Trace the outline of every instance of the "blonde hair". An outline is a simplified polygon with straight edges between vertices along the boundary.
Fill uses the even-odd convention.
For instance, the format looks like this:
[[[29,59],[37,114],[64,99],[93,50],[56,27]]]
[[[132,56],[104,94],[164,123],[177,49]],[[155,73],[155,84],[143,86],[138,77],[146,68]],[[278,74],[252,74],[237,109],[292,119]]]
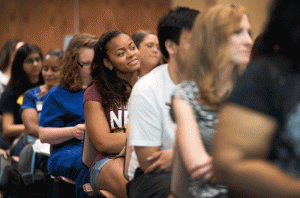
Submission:
[[[226,68],[229,64],[230,58],[227,47],[229,38],[238,27],[245,12],[243,7],[232,5],[218,5],[211,8],[205,13],[199,16],[198,17],[194,26],[192,33],[189,62],[188,63],[190,70],[189,76],[193,78],[199,87],[200,95],[199,100],[212,107],[217,107],[223,99],[219,94],[221,84],[220,79],[222,70]]]
[[[78,67],[79,51],[82,48],[88,48],[93,49],[98,40],[97,37],[89,34],[75,34],[71,40],[65,52],[62,62],[61,80],[60,81],[61,87],[68,90],[72,92],[77,92],[81,90],[82,90],[82,81],[80,75],[80,71]]]

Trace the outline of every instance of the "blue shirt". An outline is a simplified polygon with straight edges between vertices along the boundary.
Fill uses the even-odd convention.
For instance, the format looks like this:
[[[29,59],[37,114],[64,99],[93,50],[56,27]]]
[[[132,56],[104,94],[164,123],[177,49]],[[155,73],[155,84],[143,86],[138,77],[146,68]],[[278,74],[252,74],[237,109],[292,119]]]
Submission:
[[[75,126],[78,124],[83,124],[85,123],[83,107],[83,98],[84,90],[77,92],[73,93],[68,90],[64,89],[59,85],[52,88],[44,97],[43,108],[40,116],[39,125],[43,127],[68,127]],[[60,144],[54,145],[51,152],[55,152],[58,149],[65,149],[71,145],[76,144],[81,144],[82,146],[82,141],[75,138],[72,139]]]

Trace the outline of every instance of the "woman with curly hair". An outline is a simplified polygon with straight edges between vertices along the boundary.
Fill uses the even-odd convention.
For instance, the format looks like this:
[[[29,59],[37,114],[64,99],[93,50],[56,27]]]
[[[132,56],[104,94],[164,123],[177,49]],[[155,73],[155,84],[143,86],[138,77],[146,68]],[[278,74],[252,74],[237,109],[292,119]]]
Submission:
[[[62,64],[60,85],[52,88],[45,96],[39,122],[40,127],[38,128],[39,137],[42,143],[48,143],[52,145],[51,154],[48,163],[48,170],[51,175],[56,176],[63,176],[76,182],[76,189],[84,184],[89,182],[89,175],[88,170],[81,162],[81,156],[83,144],[82,141],[84,136],[85,124],[84,114],[82,104],[84,90],[91,82],[91,65],[94,54],[93,48],[97,42],[97,38],[94,36],[86,34],[76,34],[71,40],[65,52]]]
[[[138,71],[140,68],[139,51],[129,35],[120,31],[112,31],[101,36],[95,47],[95,56],[92,65],[92,74],[93,84],[85,91],[84,98],[84,110],[86,121],[87,134],[97,152],[92,161],[87,165],[90,167],[91,185],[94,190],[102,189],[110,192],[118,197],[126,197],[126,186],[127,181],[123,174],[124,158],[109,158],[120,152],[125,145],[126,138],[125,129],[127,118],[127,102],[131,92],[132,87],[138,79]]]

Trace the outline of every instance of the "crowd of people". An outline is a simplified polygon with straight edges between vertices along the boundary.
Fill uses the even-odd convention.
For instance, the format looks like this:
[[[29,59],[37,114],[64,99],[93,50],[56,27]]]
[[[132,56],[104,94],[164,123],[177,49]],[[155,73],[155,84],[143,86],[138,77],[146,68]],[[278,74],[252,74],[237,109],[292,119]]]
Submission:
[[[73,192],[76,197],[180,198],[184,197],[205,198],[248,197],[300,197],[299,144],[298,120],[299,100],[299,54],[300,2],[293,0],[273,0],[270,7],[269,18],[264,29],[254,42],[248,13],[243,7],[232,4],[216,5],[204,11],[183,7],[172,9],[158,21],[157,34],[147,30],[141,30],[132,35],[122,31],[115,30],[104,33],[100,38],[89,34],[75,34],[64,51],[60,49],[51,50],[44,56],[38,46],[16,39],[8,40],[0,52],[0,101],[1,123],[0,154],[7,158],[8,154],[14,156],[15,163],[23,163],[26,146],[31,145],[35,153],[34,168],[53,178],[61,178],[74,185]],[[13,145],[11,152],[6,151]]]

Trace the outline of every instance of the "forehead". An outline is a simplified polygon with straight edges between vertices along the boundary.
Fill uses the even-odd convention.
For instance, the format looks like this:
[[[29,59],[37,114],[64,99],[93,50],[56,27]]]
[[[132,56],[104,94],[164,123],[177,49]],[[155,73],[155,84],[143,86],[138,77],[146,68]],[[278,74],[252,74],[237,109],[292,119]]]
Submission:
[[[94,56],[94,50],[91,48],[81,48],[78,50],[79,56],[79,60],[83,62],[88,61],[92,61],[92,60]]]
[[[133,42],[133,41],[130,36],[129,36],[126,34],[119,34],[119,35],[113,38],[108,42],[107,47],[107,51],[115,51],[121,48],[127,47],[129,44]]]
[[[26,59],[33,58],[40,57],[40,54],[38,52],[35,52],[31,53],[28,55]]]
[[[53,64],[57,65],[59,62],[59,58],[57,56],[53,55],[46,55],[44,61],[44,65]]]
[[[240,24],[240,27],[244,28],[249,29],[251,28],[248,17],[246,14],[243,14]]]
[[[143,42],[158,42],[158,39],[156,35],[152,34],[148,34],[148,35],[144,37]]]

